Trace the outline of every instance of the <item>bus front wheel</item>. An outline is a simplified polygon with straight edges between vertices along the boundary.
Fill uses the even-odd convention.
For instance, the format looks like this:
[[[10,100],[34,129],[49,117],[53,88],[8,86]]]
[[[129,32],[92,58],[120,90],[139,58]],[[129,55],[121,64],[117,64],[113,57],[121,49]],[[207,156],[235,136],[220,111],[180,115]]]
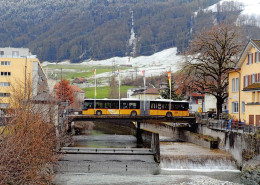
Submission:
[[[166,115],[167,119],[168,118],[172,117],[172,113],[171,112],[167,112]]]
[[[97,110],[96,115],[102,115],[102,111],[98,111]]]
[[[131,117],[133,117],[137,116],[137,112],[136,111],[132,111],[131,113]]]

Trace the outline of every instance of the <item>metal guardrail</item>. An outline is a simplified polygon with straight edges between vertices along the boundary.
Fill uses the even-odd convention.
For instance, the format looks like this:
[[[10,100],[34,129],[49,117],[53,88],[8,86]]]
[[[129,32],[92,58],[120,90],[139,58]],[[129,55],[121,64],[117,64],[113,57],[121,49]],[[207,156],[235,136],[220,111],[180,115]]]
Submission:
[[[154,152],[149,148],[95,148],[77,147],[62,147],[60,151],[61,153],[66,154],[109,154],[134,155],[154,155]]]
[[[227,121],[223,120],[219,120],[217,121],[209,121],[207,127],[208,125],[208,128],[220,130],[230,131],[244,133],[255,133],[259,128],[260,130],[260,126],[248,125],[245,124],[240,122],[232,121],[231,123]]]

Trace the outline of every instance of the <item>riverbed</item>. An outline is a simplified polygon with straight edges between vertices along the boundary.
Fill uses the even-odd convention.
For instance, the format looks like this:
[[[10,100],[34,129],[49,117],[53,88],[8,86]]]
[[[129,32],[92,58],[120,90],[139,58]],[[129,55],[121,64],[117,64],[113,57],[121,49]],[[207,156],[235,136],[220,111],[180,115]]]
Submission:
[[[212,150],[195,145],[190,143],[170,141],[166,141],[164,139],[160,142],[161,156],[161,163],[159,164],[152,162],[145,162],[142,160],[127,160],[123,157],[117,160],[102,159],[102,161],[94,155],[90,157],[88,161],[83,161],[85,162],[82,170],[70,172],[69,170],[56,175],[54,182],[57,184],[80,184],[99,185],[106,184],[117,185],[125,184],[134,185],[139,184],[143,185],[154,184],[182,184],[180,185],[210,184],[214,185],[219,184],[240,184],[240,173],[230,155],[220,150]],[[95,134],[97,135],[81,136],[74,136],[74,146],[81,147],[88,147],[105,148],[110,147],[129,148],[136,147],[136,138],[130,135],[102,134]]]

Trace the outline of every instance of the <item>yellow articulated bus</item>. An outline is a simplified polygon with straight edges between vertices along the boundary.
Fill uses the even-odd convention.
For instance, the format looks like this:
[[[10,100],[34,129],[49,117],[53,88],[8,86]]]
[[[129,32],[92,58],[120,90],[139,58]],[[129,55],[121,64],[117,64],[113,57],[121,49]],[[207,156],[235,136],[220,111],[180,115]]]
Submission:
[[[162,99],[153,100],[149,100],[125,99],[120,99],[120,108],[119,105],[119,99],[84,99],[82,114],[87,115],[128,115],[132,116],[143,115],[164,116],[169,117],[180,117],[189,116],[189,102],[185,101],[177,101]]]

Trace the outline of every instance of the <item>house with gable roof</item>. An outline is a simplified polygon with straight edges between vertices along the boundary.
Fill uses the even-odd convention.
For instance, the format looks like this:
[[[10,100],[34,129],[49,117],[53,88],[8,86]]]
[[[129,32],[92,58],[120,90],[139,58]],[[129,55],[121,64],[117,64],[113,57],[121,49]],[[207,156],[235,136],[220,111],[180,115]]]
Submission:
[[[236,64],[235,69],[229,73],[229,98],[228,100],[229,104],[228,106],[230,115],[238,120],[240,120],[246,124],[255,125],[260,126],[260,40],[250,40],[244,49],[239,59]]]

